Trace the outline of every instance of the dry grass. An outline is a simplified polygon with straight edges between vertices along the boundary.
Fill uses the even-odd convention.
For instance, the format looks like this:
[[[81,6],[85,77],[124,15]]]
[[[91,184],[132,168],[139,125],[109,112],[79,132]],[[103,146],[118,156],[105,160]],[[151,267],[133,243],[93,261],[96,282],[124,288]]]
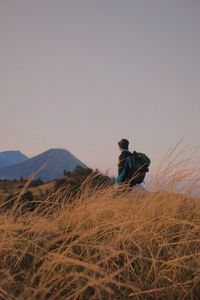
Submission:
[[[141,193],[137,191],[119,192],[113,187],[91,193],[89,191],[89,187],[85,184],[80,197],[72,203],[67,203],[67,192],[62,190],[53,194],[43,203],[38,203],[38,208],[33,212],[22,213],[22,208],[19,204],[8,210],[2,210],[0,222],[0,299],[81,299],[123,299],[199,299],[200,291],[200,201],[183,194],[171,192],[172,183],[168,183],[168,187],[157,192]]]

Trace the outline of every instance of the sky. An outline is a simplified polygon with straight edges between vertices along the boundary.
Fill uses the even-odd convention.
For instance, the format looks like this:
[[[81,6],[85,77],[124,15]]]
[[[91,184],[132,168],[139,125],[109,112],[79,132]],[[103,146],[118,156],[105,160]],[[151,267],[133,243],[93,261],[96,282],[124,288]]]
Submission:
[[[157,166],[167,151],[183,138],[181,145],[182,149],[193,147],[200,145],[200,30],[200,0],[194,0],[97,0],[0,0],[0,151],[11,150],[19,150],[31,157],[50,148],[63,148],[68,150],[89,166],[116,174],[116,166],[119,153],[117,142],[122,138],[127,138],[130,142],[130,149],[145,153],[151,158],[153,167]]]

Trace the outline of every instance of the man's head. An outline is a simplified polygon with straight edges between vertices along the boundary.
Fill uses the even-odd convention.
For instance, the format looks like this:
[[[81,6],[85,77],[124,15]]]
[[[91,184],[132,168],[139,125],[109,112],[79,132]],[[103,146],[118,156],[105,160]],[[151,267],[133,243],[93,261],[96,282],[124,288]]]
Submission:
[[[129,145],[129,141],[126,139],[121,139],[118,143],[118,144],[120,148],[120,149],[127,150],[128,150]]]

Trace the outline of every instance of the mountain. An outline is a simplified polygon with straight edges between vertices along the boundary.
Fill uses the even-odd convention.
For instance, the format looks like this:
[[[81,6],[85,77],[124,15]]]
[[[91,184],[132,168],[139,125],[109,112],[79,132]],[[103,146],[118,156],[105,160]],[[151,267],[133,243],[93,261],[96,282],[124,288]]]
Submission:
[[[34,174],[34,179],[39,178],[45,182],[55,179],[63,177],[64,170],[69,171],[73,171],[78,165],[82,167],[87,168],[87,166],[79,160],[68,151],[63,149],[51,149],[47,151],[25,161],[17,164],[4,167],[0,169],[0,179],[8,179],[10,180],[24,178],[24,179],[28,178]]]
[[[0,152],[0,168],[4,167],[5,166],[11,165],[23,162],[27,160],[29,158],[23,154],[19,151],[3,151],[5,152]]]

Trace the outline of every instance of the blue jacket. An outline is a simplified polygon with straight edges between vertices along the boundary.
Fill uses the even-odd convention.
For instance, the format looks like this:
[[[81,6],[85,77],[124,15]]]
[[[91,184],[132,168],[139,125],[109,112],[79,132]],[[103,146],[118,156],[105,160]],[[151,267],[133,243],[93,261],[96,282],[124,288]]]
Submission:
[[[133,155],[132,154],[132,153],[127,150],[122,150],[122,151],[119,157],[118,162],[118,176],[115,177],[115,183],[118,184],[126,181],[126,170],[127,158]]]

